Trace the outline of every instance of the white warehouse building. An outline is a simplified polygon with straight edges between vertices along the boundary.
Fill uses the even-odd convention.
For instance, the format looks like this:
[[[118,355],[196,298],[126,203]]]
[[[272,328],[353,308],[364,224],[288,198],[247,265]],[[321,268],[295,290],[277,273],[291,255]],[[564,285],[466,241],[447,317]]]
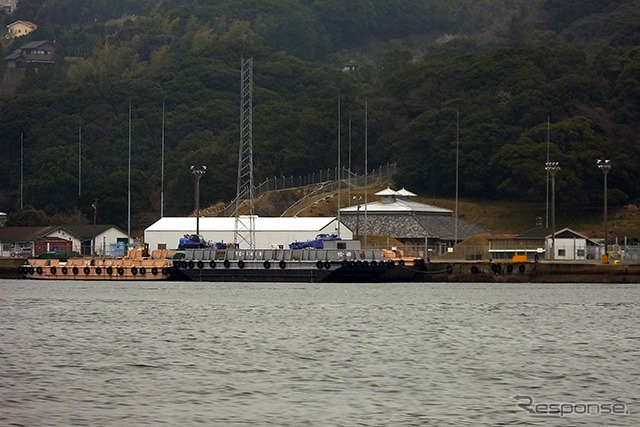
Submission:
[[[255,248],[288,247],[291,242],[312,240],[319,234],[339,234],[342,239],[348,240],[353,238],[353,232],[345,225],[341,223],[338,229],[338,220],[334,217],[260,217],[256,216],[254,221],[255,231]],[[236,221],[235,217],[200,217],[198,225],[195,217],[165,217],[160,219],[145,230],[144,234],[145,242],[149,244],[149,250],[162,249],[176,249],[180,238],[188,234],[196,234],[197,225],[200,233],[206,241],[215,242],[234,243]]]

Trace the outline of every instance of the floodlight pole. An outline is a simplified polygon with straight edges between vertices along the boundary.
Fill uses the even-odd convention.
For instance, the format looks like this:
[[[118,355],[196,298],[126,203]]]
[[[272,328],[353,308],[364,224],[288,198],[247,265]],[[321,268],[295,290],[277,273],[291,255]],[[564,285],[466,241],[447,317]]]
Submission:
[[[556,229],[555,222],[555,176],[557,172],[561,169],[558,162],[547,162],[545,168],[547,172],[551,175],[552,191],[552,244],[550,258],[551,260],[555,259],[555,233]]]
[[[607,255],[607,264],[608,262],[608,250],[607,241],[608,233],[607,214],[608,208],[607,185],[607,177],[609,172],[611,168],[611,163],[609,159],[605,160],[597,160],[598,167],[602,172],[604,176],[604,239],[604,254]]]
[[[93,231],[92,248],[91,255],[94,256],[96,255],[96,241],[95,243],[96,235],[97,213],[98,204],[98,200],[99,199],[95,198],[92,207],[94,211],[93,222]]]
[[[206,172],[206,166],[202,166],[198,167],[191,165],[190,169],[195,178],[195,203],[196,225],[196,233],[199,237],[199,182],[202,177]]]

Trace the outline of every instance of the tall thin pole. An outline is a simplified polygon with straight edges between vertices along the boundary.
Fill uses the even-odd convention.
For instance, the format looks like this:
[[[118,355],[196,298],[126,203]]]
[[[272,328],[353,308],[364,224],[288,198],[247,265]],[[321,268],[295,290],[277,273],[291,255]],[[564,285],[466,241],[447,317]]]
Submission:
[[[608,214],[607,180],[608,174],[611,168],[611,164],[610,160],[598,160],[597,163],[599,169],[603,172],[604,178],[604,208],[603,206],[604,214],[604,253],[603,262],[608,263],[608,244],[607,246],[608,229],[607,212]]]
[[[190,169],[195,178],[195,203],[196,225],[196,233],[198,236],[200,235],[199,230],[199,200],[200,188],[199,184],[200,180],[206,172],[207,166],[196,167],[192,165]]]
[[[23,201],[24,179],[24,142],[23,133],[21,133],[20,138],[21,155],[20,168],[20,207],[21,211],[23,208]]]
[[[341,232],[340,226],[341,222],[341,216],[340,212],[341,206],[341,181],[342,177],[341,170],[341,125],[340,121],[341,117],[341,106],[340,93],[338,96],[338,107],[337,111],[338,115],[337,134],[337,146],[338,150],[337,157],[337,170],[336,170],[338,189],[338,195],[337,226],[337,235],[340,236]]]
[[[368,220],[367,221],[368,199],[368,141],[368,101],[369,100],[365,99],[365,149],[364,158],[365,174],[364,178],[365,188],[364,203],[365,201],[364,220],[364,247],[367,248]]]
[[[546,180],[546,211],[545,228],[549,228],[549,172],[547,169]],[[546,163],[548,164],[550,161],[550,119],[548,115],[547,126],[547,142]]]
[[[555,259],[555,235],[556,231],[555,226],[555,176],[557,172],[561,169],[558,162],[547,162],[545,169],[551,177],[551,188],[552,200],[551,204],[552,216],[552,241],[550,259]]]
[[[454,247],[458,242],[458,206],[459,184],[459,117],[459,111],[457,111],[456,136],[456,168],[455,191],[455,204],[454,237]]]
[[[200,179],[199,175],[196,179],[195,194],[196,201],[195,205],[196,221],[196,233],[199,237],[199,185]]]
[[[349,150],[348,159],[348,193],[349,207],[351,204],[351,177],[352,159],[351,154],[352,156],[351,147],[351,141],[352,133],[351,135],[352,123],[351,118],[349,119],[348,138],[348,146]]]
[[[128,204],[127,231],[128,243],[130,243],[131,229],[131,149],[132,145],[131,141],[132,127],[131,123],[132,119],[132,110],[131,99],[129,105],[129,109],[128,120],[129,124],[128,129],[128,198],[127,200]]]
[[[553,173],[551,178],[552,182],[552,237],[552,250],[551,259],[555,259],[555,230],[556,232],[555,220],[555,173]]]
[[[82,141],[81,126],[79,126],[78,143],[78,195],[81,196],[81,175],[82,169],[81,165],[82,153],[81,147],[82,149]]]
[[[96,255],[96,244],[95,240],[96,238],[96,234],[97,214],[98,200],[96,197],[92,206],[94,210],[93,225],[93,236],[91,244],[92,244],[91,253],[92,257]]]
[[[164,160],[165,142],[165,103],[163,100],[162,107],[162,122],[161,145],[161,194],[160,192],[161,200],[161,207],[160,216],[162,219],[164,215],[163,211],[164,203],[164,164],[165,158]]]
[[[608,211],[607,182],[608,173],[605,172],[604,175],[604,245],[605,253],[608,258],[608,248],[607,244],[608,232],[607,228],[608,223],[607,218]]]

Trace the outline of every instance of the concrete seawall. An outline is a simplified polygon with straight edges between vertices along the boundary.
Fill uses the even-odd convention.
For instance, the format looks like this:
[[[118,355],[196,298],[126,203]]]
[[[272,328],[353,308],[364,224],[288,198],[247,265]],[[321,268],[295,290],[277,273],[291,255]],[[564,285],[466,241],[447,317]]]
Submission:
[[[26,259],[22,258],[0,258],[0,279],[16,279],[22,277],[18,271],[18,267],[26,262]]]
[[[553,261],[546,261],[535,263],[521,263],[478,261],[435,261],[427,264],[427,270],[419,275],[415,280],[427,282],[468,282],[559,283],[640,283],[640,264],[605,264]]]

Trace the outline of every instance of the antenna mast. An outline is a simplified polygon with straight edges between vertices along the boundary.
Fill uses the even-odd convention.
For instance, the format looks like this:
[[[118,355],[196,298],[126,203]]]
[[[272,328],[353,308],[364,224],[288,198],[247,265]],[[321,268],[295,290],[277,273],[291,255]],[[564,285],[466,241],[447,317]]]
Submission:
[[[162,107],[162,120],[161,143],[161,182],[160,205],[160,217],[163,218],[164,216],[164,170],[165,158],[164,160],[165,154],[165,103],[163,100]]]
[[[131,143],[132,145],[131,136],[132,129],[131,120],[132,111],[131,98],[129,101],[129,112],[128,117],[129,121],[128,130],[128,193],[128,204],[127,227],[127,239],[128,237],[127,246],[127,251],[130,245],[131,229],[131,149],[132,151]]]
[[[341,222],[341,216],[340,212],[341,208],[341,188],[342,182],[341,159],[341,127],[340,123],[341,117],[341,106],[340,93],[338,99],[338,110],[337,143],[338,149],[336,175],[336,179],[338,186],[337,192],[338,198],[337,221],[337,235],[340,236],[341,234],[340,226]]]
[[[459,179],[459,122],[460,114],[459,116],[459,110],[457,111],[456,130],[456,164],[455,195],[455,212],[454,235],[454,246],[458,245],[458,213]]]
[[[545,228],[549,228],[549,181],[550,173],[547,169],[546,178],[546,201]],[[547,140],[546,163],[550,163],[550,118],[548,115],[547,126]]]
[[[20,210],[23,210],[23,204],[24,176],[24,141],[23,134],[21,131],[20,138],[20,153],[21,151],[20,160],[20,174],[21,178],[20,179]]]
[[[78,196],[81,196],[81,175],[82,169],[81,165],[82,153],[82,139],[81,126],[79,126],[78,141]]]
[[[235,223],[234,244],[237,248],[241,243],[250,249],[255,249],[255,218],[253,201],[254,197],[252,144],[252,96],[253,74],[253,58],[241,58],[241,107],[239,157],[237,183],[237,190],[235,214]],[[248,205],[248,215],[240,216],[240,209],[246,201]]]

